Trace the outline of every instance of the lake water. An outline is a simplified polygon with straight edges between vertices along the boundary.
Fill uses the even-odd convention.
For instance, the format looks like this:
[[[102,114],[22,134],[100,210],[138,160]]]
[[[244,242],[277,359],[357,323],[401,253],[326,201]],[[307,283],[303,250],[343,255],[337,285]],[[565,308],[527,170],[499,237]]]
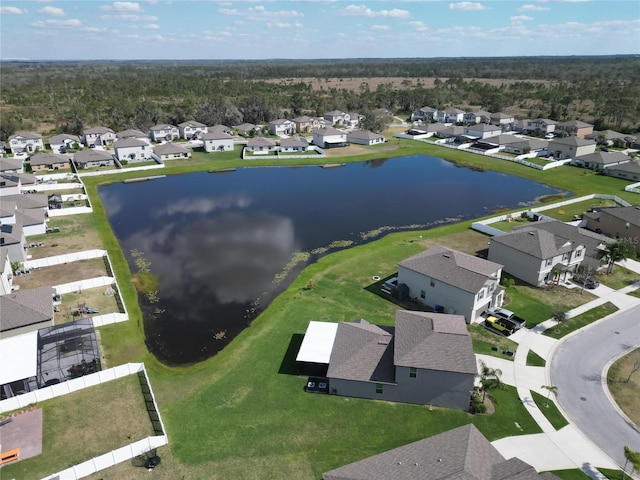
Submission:
[[[133,250],[140,252],[145,261],[150,262],[150,271],[159,278],[158,300],[154,304],[141,297],[148,348],[161,361],[171,365],[194,363],[212,356],[249,325],[252,319],[290,282],[292,275],[282,282],[274,283],[274,279],[291,260],[295,252],[315,252],[310,261],[334,241],[351,241],[359,243],[373,239],[367,232],[428,228],[438,224],[484,216],[501,207],[515,208],[520,205],[534,203],[537,197],[558,193],[555,189],[528,180],[493,172],[482,172],[458,167],[441,159],[419,155],[351,164],[337,168],[304,167],[298,168],[247,168],[227,173],[197,173],[167,177],[143,183],[117,184],[100,187],[99,192],[113,229],[130,263],[132,272],[137,271]]]

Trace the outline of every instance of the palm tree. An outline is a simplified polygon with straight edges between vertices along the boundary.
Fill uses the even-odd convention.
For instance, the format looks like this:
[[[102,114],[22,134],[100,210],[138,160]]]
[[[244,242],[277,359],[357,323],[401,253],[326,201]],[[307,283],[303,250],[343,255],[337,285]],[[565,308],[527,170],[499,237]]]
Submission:
[[[557,396],[558,388],[557,386],[549,385],[544,385],[540,388],[545,388],[548,392],[545,407],[549,407],[549,399],[551,394],[553,394],[555,398]]]
[[[481,359],[480,362],[481,370],[480,374],[483,393],[483,402],[485,399],[487,390],[495,389],[500,388],[501,384],[500,378],[502,374],[501,370],[496,368],[492,368],[487,365]]]
[[[615,263],[626,259],[634,255],[633,254],[630,244],[618,241],[614,243],[607,244],[605,248],[606,253],[606,257],[608,261],[607,274],[611,274]]]
[[[629,446],[624,446],[625,464],[624,463],[622,478],[624,478],[624,473],[626,473],[626,467],[628,463],[632,463],[632,469],[629,476],[633,476],[633,474],[636,470],[640,470],[640,452],[632,451]]]

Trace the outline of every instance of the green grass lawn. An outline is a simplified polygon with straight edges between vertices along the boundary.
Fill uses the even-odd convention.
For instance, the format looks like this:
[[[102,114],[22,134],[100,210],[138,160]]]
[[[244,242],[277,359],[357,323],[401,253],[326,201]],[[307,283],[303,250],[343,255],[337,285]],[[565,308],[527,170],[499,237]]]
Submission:
[[[637,401],[640,396],[640,370],[634,370],[640,363],[640,348],[638,348],[619,359],[611,365],[607,374],[607,386],[616,403],[620,408],[636,425],[640,424],[640,402]]]
[[[594,322],[611,314],[616,312],[618,308],[610,302],[608,302],[570,319],[563,323],[544,331],[543,334],[550,337],[558,339],[561,338],[570,333]]]
[[[640,281],[640,274],[639,274],[620,266],[615,266],[611,274],[602,273],[597,275],[596,278],[603,284],[615,290],[618,290],[634,283]]]
[[[536,353],[532,350],[529,350],[528,354],[527,355],[526,365],[529,366],[539,366],[543,367],[546,366],[546,361]]]
[[[559,430],[569,424],[569,423],[556,406],[552,399],[549,399],[531,390],[532,397],[534,401],[543,414],[556,430]]]
[[[558,470],[549,472],[559,477],[559,478],[563,480],[589,480],[592,478],[580,469],[570,469],[568,470]]]
[[[628,293],[626,294],[629,295],[640,298],[640,289],[637,289],[632,291]]]
[[[564,222],[573,220],[576,215],[580,216],[583,213],[593,208],[622,206],[612,200],[594,198],[594,199],[582,201],[552,209],[542,211],[543,214]]]
[[[598,470],[610,480],[633,480],[631,476],[621,470],[615,469],[610,469],[598,468]],[[632,467],[628,466],[627,468],[629,469]]]
[[[513,361],[513,356],[508,356],[504,354],[504,351],[509,350],[515,351],[517,347],[516,343],[504,336],[489,330],[482,326],[475,324],[468,326],[468,329],[472,336],[472,340],[474,353],[489,355],[504,359]]]

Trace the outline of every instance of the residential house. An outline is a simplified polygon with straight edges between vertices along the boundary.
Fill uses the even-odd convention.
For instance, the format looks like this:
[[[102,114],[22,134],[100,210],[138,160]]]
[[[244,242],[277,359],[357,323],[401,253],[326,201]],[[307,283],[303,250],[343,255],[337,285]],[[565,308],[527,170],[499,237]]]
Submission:
[[[466,138],[463,138],[465,129],[465,127],[452,125],[453,126],[448,126],[436,132],[436,136],[442,139],[448,139],[448,142],[453,142],[467,140]]]
[[[304,152],[308,151],[309,147],[308,142],[305,137],[290,137],[281,140],[280,143],[279,150],[282,152]]]
[[[327,112],[324,113],[324,119],[332,126],[346,126],[350,124],[351,118],[349,114],[345,112],[338,110]]]
[[[436,123],[424,123],[426,124],[412,126],[406,133],[415,137],[422,138],[427,138],[432,136],[443,130],[447,129],[448,127],[442,124]]]
[[[472,423],[366,458],[324,473],[322,480],[361,480],[365,479],[404,480],[461,480],[465,479],[484,480],[559,480],[556,476],[548,472],[538,474],[532,466],[515,457],[506,460]]]
[[[491,307],[500,307],[503,302],[503,291],[499,286],[502,269],[502,265],[461,252],[437,245],[421,253],[404,260],[398,264],[398,286],[406,286],[409,297],[424,305],[446,312],[463,315],[468,323],[474,322]]]
[[[503,127],[512,124],[515,120],[514,116],[501,112],[491,113],[490,120],[490,124],[499,126]]]
[[[27,237],[35,235],[41,235],[46,233],[46,212],[41,209],[18,209],[16,212],[16,224],[20,224],[23,230],[24,236]]]
[[[261,127],[257,125],[250,123],[241,123],[243,124],[233,126],[234,129],[241,135],[245,136],[249,136],[261,130]]]
[[[549,143],[549,155],[557,159],[561,159],[572,158],[593,153],[595,152],[596,143],[592,140],[585,139],[574,136],[568,136],[570,137],[554,138]]]
[[[488,259],[504,265],[504,271],[534,286],[539,286],[547,283],[565,281],[583,264],[591,270],[597,270],[603,254],[602,247],[607,241],[605,237],[556,220],[536,222],[529,226],[518,227],[507,233],[491,237]]]
[[[572,121],[562,122],[557,124],[555,130],[556,133],[563,136],[574,136],[581,139],[585,139],[587,135],[593,133],[593,125],[577,120],[570,120]]]
[[[162,161],[176,159],[180,159],[191,158],[192,154],[191,150],[186,148],[179,144],[171,142],[167,142],[153,147],[153,151]]]
[[[109,128],[101,126],[98,126],[87,129],[83,132],[84,136],[83,140],[85,145],[91,148],[98,147],[106,147],[112,145],[116,140],[116,136],[114,131]]]
[[[278,119],[269,122],[269,133],[272,135],[279,135],[277,136],[286,135],[292,135],[295,131],[295,124],[293,121],[286,119]]]
[[[610,152],[599,151],[593,153],[577,156],[572,158],[571,165],[592,169],[605,169],[610,167],[631,162],[631,158],[624,153],[616,151]]]
[[[46,212],[48,203],[46,195],[41,193],[33,193],[29,194],[25,194],[11,195],[3,197],[3,201],[11,202],[15,202],[17,209],[38,209],[42,210]]]
[[[295,125],[296,131],[302,133],[310,133],[313,129],[325,127],[325,119],[321,118],[307,116],[306,115],[292,119]]]
[[[152,150],[149,144],[145,141],[134,138],[128,138],[116,141],[114,144],[115,154],[119,161],[136,162],[143,162],[151,159]]]
[[[181,123],[178,125],[180,137],[187,140],[198,139],[202,138],[208,131],[207,128],[208,128],[205,124],[195,121],[191,120],[186,122]]]
[[[606,207],[594,212],[588,212],[582,215],[586,220],[586,228],[595,232],[600,233],[624,242],[634,245],[638,255],[640,255],[640,206],[631,206],[627,207]]]
[[[31,154],[44,149],[42,135],[36,133],[24,131],[19,131],[9,137],[9,145],[13,155],[20,154]]]
[[[66,153],[66,149],[78,148],[81,142],[79,136],[64,133],[57,135],[55,135],[49,138],[49,143],[51,150],[55,153]]]
[[[436,120],[441,123],[463,123],[465,111],[452,107],[436,112]]]
[[[273,153],[277,148],[276,143],[268,138],[260,137],[255,137],[249,139],[247,143],[246,150],[255,154],[263,154],[265,155]]]
[[[418,121],[423,123],[427,123],[434,122],[438,113],[437,109],[433,107],[426,106],[414,111],[411,116],[411,121]]]
[[[523,128],[524,132],[542,136],[549,134],[554,132],[556,127],[557,122],[549,119],[540,118],[533,120],[525,120],[525,124]]]
[[[107,151],[93,150],[82,150],[74,153],[73,161],[77,169],[84,169],[98,167],[110,167],[114,165],[113,155]]]
[[[6,152],[6,142],[2,141],[0,141],[0,155],[4,155]]]
[[[21,263],[27,261],[27,244],[22,225],[17,223],[13,224],[2,223],[0,226],[0,246],[7,248],[7,252],[12,261]]]
[[[371,324],[363,319],[353,322],[340,322],[332,338],[330,329],[315,338],[309,338],[316,329],[308,329],[297,357],[298,361],[312,360],[324,362],[323,358],[315,358],[308,346],[311,342],[316,352],[330,352],[326,373],[330,392],[337,395],[436,406],[467,411],[477,369],[471,341],[463,316],[398,310],[395,317],[395,327],[382,327]],[[308,352],[312,354],[312,358],[308,358]]]
[[[13,273],[10,259],[8,249],[5,247],[0,247],[0,296],[8,294],[13,290]]]
[[[53,297],[55,290],[51,287],[41,287],[33,289],[14,291],[6,295],[0,296],[0,310],[2,313],[2,320],[0,323],[0,338],[4,339],[13,336],[19,335],[37,330],[41,328],[53,326]]]
[[[231,128],[225,125],[220,124],[216,124],[216,125],[208,127],[207,129],[208,133],[221,133],[219,132],[225,133],[231,136],[233,136],[234,133],[233,128]]]
[[[313,130],[313,144],[322,148],[334,148],[347,146],[346,132],[330,127],[321,128]]]
[[[4,198],[8,196],[17,195],[21,193],[22,189],[21,184],[21,180],[19,174],[13,173],[2,173],[0,176],[0,197]]]
[[[477,124],[482,123],[489,124],[491,119],[491,113],[483,110],[478,110],[471,112],[466,112],[463,117],[463,121],[466,125]]]
[[[147,141],[148,135],[141,131],[136,129],[128,129],[116,133],[116,138],[119,140],[131,138],[135,138],[140,140]]]
[[[168,141],[172,141],[179,138],[179,132],[178,127],[172,125],[166,124],[160,124],[154,126],[150,128],[149,136],[151,140],[158,143]]]
[[[384,136],[380,134],[365,130],[353,130],[347,134],[347,142],[364,145],[374,145],[384,143],[386,140]]]
[[[204,149],[207,153],[225,151],[233,151],[234,145],[233,136],[220,129],[218,130],[209,132],[203,136],[203,143]]]
[[[24,172],[23,163],[23,159],[21,158],[12,157],[2,158],[0,156],[0,174],[6,174],[15,173],[15,174]]]
[[[622,164],[611,166],[605,169],[605,175],[611,176],[636,182],[640,181],[640,160],[632,160],[632,161]]]
[[[600,145],[625,147],[629,148],[637,140],[636,136],[625,134],[610,130],[605,130],[603,131],[593,131],[592,133],[585,135],[584,138],[593,140]]]
[[[38,153],[31,156],[29,161],[32,172],[37,172],[49,170],[55,170],[70,169],[70,161],[68,157],[64,155],[48,153]]]
[[[548,154],[548,148],[549,142],[546,140],[534,138],[529,138],[527,139],[523,138],[504,145],[504,151],[508,153],[519,155],[533,153],[535,153],[535,156],[546,157]]]
[[[16,224],[16,216],[17,204],[13,201],[7,201],[5,196],[0,203],[0,224]]]
[[[482,139],[492,137],[498,135],[502,133],[501,127],[493,125],[483,123],[479,123],[464,127],[464,134],[467,138],[472,139]]]
[[[345,116],[345,126],[349,128],[354,128],[358,127],[361,121],[365,118],[364,115],[362,115],[356,112],[348,112]]]

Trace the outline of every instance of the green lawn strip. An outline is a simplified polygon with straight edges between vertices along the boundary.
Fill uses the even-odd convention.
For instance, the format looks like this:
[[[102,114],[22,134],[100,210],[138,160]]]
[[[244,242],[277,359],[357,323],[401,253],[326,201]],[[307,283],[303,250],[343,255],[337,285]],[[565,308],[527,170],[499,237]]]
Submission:
[[[529,350],[528,354],[527,355],[526,365],[529,366],[538,366],[542,367],[546,366],[546,361],[535,352],[533,350]]]
[[[474,353],[494,356],[500,358],[513,361],[514,356],[508,356],[504,354],[504,351],[509,350],[515,351],[517,347],[516,343],[504,336],[489,330],[482,326],[475,324],[467,326],[472,337],[473,349]]]
[[[613,200],[593,198],[595,199],[585,200],[578,202],[543,211],[541,213],[564,222],[572,221],[576,215],[580,216],[585,212],[593,208],[613,207],[622,206]]]
[[[638,289],[637,289],[627,293],[627,295],[629,295],[640,298],[640,288]]]
[[[559,410],[553,401],[531,390],[532,398],[540,410],[556,430],[559,430],[569,424],[569,423]]]
[[[511,232],[513,229],[526,226],[532,222],[518,217],[511,220],[513,221],[501,221],[489,224],[489,226],[506,232]]]
[[[615,290],[618,290],[630,285],[640,280],[640,274],[637,273],[620,266],[615,266],[611,274],[602,273],[596,276],[600,283],[605,285]]]
[[[505,305],[506,308],[515,312],[519,316],[526,320],[526,326],[530,328],[550,318],[553,314],[554,310],[558,308],[571,309],[584,304],[596,298],[592,293],[578,289],[568,289],[560,285],[551,286],[544,288],[534,287],[523,283],[516,279],[516,284],[507,291],[507,296],[509,300]],[[503,273],[503,277],[509,277],[509,276]]]
[[[583,471],[579,469],[569,469],[565,470],[558,470],[549,472],[564,480],[589,480],[592,478]]]
[[[41,478],[50,474],[67,468],[154,434],[137,375],[131,375],[126,377],[38,403],[38,407],[43,409],[43,435],[42,454],[14,464],[2,466],[2,478]]]
[[[550,337],[557,339],[561,338],[568,334],[592,323],[617,311],[618,309],[615,305],[610,302],[608,302],[600,306],[598,306],[564,322],[544,331],[543,334]]]
[[[631,476],[621,470],[617,469],[612,469],[598,468],[597,470],[599,471],[609,479],[612,480],[634,480]],[[626,467],[629,468],[631,467]]]
[[[636,425],[640,424],[640,404],[637,400],[640,396],[640,370],[634,370],[635,367],[640,364],[640,348],[637,348],[615,361],[610,367],[607,373],[607,384],[609,391],[616,403],[620,408]]]

